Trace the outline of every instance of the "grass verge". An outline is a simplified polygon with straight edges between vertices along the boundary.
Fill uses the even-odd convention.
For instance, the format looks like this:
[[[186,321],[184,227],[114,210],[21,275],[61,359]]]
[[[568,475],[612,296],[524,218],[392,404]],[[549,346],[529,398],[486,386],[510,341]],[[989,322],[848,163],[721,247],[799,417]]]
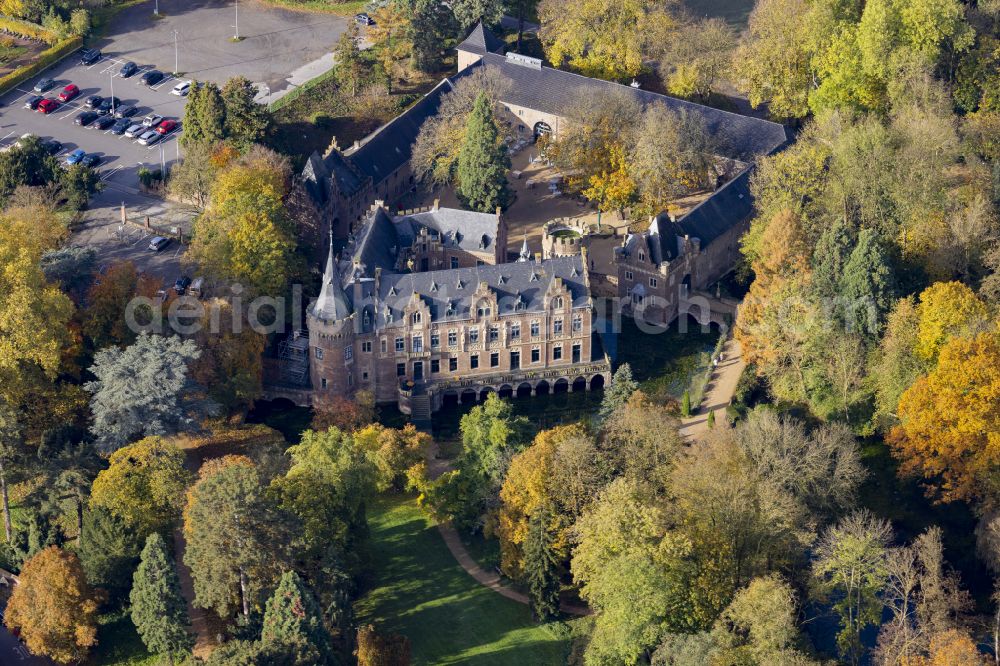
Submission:
[[[457,664],[479,666],[522,663],[537,666],[565,664],[571,641],[571,623],[557,622],[539,625],[532,622],[529,609],[477,584],[454,560],[432,522],[409,496],[380,497],[370,508],[371,548],[373,555],[374,585],[355,606],[359,622],[374,623],[381,631],[405,634],[412,644],[413,665],[434,664],[438,665]]]
[[[137,633],[128,614],[123,611],[100,616],[98,631],[98,644],[85,663],[95,666],[151,666],[161,663],[159,656],[148,653]]]

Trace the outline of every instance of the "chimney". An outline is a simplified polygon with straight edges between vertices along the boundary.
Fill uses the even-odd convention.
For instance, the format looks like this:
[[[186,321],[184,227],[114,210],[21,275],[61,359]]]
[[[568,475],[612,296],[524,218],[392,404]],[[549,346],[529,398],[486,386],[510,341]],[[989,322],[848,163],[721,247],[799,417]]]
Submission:
[[[360,148],[360,142],[361,141],[357,140],[353,143],[353,149],[356,150],[359,148]]]
[[[125,204],[126,203],[122,202],[121,207],[121,221],[122,225],[126,224],[127,221]]]
[[[376,267],[374,275],[375,285],[375,290],[377,295],[380,289],[381,275],[382,270],[381,267]]]
[[[439,209],[440,199],[436,198],[435,198],[433,202],[432,212],[437,212]]]

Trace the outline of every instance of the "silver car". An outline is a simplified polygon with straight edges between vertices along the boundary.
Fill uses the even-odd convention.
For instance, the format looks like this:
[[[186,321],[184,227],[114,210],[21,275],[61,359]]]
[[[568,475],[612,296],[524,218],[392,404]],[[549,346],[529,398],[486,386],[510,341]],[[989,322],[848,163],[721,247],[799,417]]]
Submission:
[[[138,141],[139,145],[149,146],[154,144],[162,138],[162,135],[154,130],[150,130],[139,136]]]
[[[132,124],[125,132],[125,136],[131,138],[135,138],[148,131],[148,128],[140,124]]]

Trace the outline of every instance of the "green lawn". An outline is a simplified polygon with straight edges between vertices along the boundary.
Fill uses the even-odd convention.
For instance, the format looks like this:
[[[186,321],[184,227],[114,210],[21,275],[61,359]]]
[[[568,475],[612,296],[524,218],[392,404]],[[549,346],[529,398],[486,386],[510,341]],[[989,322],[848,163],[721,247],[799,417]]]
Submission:
[[[430,519],[415,504],[412,498],[395,496],[380,499],[371,506],[369,514],[374,573],[373,587],[356,605],[359,622],[371,622],[382,630],[406,635],[412,643],[413,664],[462,664],[475,666],[517,664],[537,666],[564,664],[570,647],[570,625],[563,623],[533,624],[527,607],[506,599],[479,585],[457,565]]]
[[[85,663],[95,666],[151,666],[160,663],[159,656],[148,654],[127,613],[119,612],[102,616],[99,620],[98,637],[98,645]]]
[[[754,0],[683,0],[683,4],[693,16],[700,18],[721,18],[738,29],[742,29],[746,27],[749,15],[755,5]]]
[[[655,399],[663,400],[668,397],[680,399],[684,391],[689,388],[695,375],[705,370],[707,359],[717,342],[719,334],[715,329],[705,333],[700,326],[692,322],[685,333],[680,333],[677,321],[661,333],[652,334],[641,332],[631,318],[622,317],[622,330],[617,339],[618,363],[630,363],[634,377],[640,384],[640,389]]]

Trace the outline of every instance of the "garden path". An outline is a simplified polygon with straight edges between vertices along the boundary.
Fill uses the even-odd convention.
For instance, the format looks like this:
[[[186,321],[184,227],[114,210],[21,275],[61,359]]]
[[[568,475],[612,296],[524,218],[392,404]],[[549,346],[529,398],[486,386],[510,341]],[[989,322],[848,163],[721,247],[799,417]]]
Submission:
[[[680,433],[686,438],[695,439],[704,435],[708,430],[707,420],[709,412],[715,412],[715,422],[721,424],[726,418],[726,409],[731,402],[737,385],[746,365],[742,355],[742,349],[738,341],[730,338],[723,347],[723,359],[714,369],[702,401],[702,405],[697,414],[683,419]]]

